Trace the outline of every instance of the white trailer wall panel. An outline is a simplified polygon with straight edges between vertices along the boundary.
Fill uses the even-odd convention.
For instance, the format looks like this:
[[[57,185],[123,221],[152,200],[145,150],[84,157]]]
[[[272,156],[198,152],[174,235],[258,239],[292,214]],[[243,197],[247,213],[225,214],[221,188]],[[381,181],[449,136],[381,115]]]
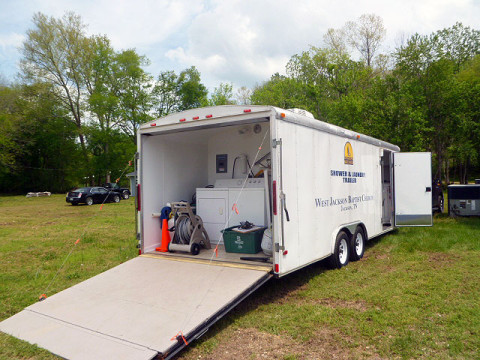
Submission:
[[[207,182],[207,145],[184,140],[180,137],[169,135],[145,136],[142,143],[143,153],[141,166],[142,178],[141,189],[142,193],[143,229],[144,235],[143,252],[153,251],[161,243],[161,232],[159,219],[151,217],[152,213],[159,213],[166,203],[173,201],[185,200],[190,201],[197,187],[203,187]]]
[[[380,147],[330,134],[303,126],[280,120],[277,124],[277,138],[281,143],[283,175],[277,172],[277,179],[283,180],[283,191],[286,197],[286,205],[291,221],[287,221],[284,212],[284,244],[287,255],[279,255],[280,272],[288,272],[330,255],[333,251],[334,238],[341,226],[356,222],[365,224],[369,236],[374,236],[382,231],[381,216],[381,185]],[[348,141],[352,145],[353,151],[353,165],[345,164],[345,146]],[[282,233],[281,221],[276,221],[275,230],[278,235]],[[280,146],[274,150],[280,163]]]
[[[257,160],[261,157],[269,152],[270,145],[269,134],[265,136],[265,132],[269,131],[269,123],[260,123],[261,129],[261,133],[255,134],[253,130],[254,124],[241,125],[218,129],[210,129],[211,135],[208,141],[208,184],[214,184],[217,179],[232,179],[232,170],[235,157],[244,154],[248,155],[249,162],[254,168],[254,172],[258,171],[259,167],[254,167],[255,155],[259,153]],[[228,154],[228,169],[227,173],[216,173],[216,154]],[[242,171],[244,171],[243,165],[241,161],[237,161],[235,172],[235,178],[244,178],[248,175]],[[263,141],[263,148],[259,151]]]

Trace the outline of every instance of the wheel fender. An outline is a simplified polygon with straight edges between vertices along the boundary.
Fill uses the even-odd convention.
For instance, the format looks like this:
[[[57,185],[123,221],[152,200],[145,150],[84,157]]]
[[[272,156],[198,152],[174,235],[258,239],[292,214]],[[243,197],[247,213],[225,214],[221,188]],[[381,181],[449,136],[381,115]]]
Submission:
[[[343,224],[335,228],[331,235],[331,247],[330,254],[334,253],[335,244],[337,236],[340,231],[344,231],[351,237],[354,233],[358,225],[362,226],[364,230],[367,240],[368,238],[366,228],[362,222],[360,221],[354,221],[354,222]]]

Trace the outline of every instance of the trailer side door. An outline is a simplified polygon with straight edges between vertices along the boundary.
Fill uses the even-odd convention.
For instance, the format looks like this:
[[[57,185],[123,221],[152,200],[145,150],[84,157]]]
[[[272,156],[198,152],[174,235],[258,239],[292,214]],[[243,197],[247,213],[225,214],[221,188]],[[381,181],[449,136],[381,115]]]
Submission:
[[[398,153],[393,153],[394,193],[394,223],[396,227],[407,226],[432,226],[432,189],[431,166],[431,153],[427,152],[407,153]]]

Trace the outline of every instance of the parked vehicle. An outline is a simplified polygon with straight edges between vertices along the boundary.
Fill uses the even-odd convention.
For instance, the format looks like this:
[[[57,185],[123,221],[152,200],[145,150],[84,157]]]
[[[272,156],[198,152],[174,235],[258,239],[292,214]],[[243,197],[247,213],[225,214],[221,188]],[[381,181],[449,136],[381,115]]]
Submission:
[[[468,217],[473,216],[480,216],[480,184],[453,184],[448,186],[447,190],[448,198],[448,213],[450,217],[464,216]]]
[[[91,205],[95,203],[113,202],[117,203],[120,202],[121,197],[117,192],[110,191],[105,188],[101,187],[84,187],[72,191],[67,194],[66,198],[66,202],[74,205],[78,205],[79,203],[83,203],[87,205]]]
[[[432,209],[434,212],[443,213],[444,209],[444,196],[442,188],[442,184],[440,179],[437,179],[432,182]]]
[[[271,278],[278,278],[328,257],[333,267],[340,268],[363,257],[366,241],[401,226],[432,226],[431,153],[401,153],[398,146],[316,120],[303,110],[285,110],[269,106],[220,106],[183,111],[141,125],[137,133],[138,156],[137,217],[140,256],[35,304],[1,323],[0,330],[45,348],[64,358],[102,358],[169,359],[190,343],[200,337],[217,321]],[[212,249],[202,248],[197,254],[160,252],[172,227],[159,227],[169,221],[163,210],[181,200],[192,199],[194,194],[196,199],[194,220],[204,224],[199,228],[192,226],[194,222],[176,218],[174,237],[189,238],[194,230],[206,229]],[[236,252],[226,252],[222,230],[246,220],[268,230],[268,238],[272,241],[270,256],[262,253],[245,255]],[[238,251],[247,237],[257,240],[247,231],[230,236]]]
[[[120,187],[117,183],[107,183],[102,186],[109,190],[117,193],[121,195],[124,200],[128,199],[131,195],[130,191],[128,188],[124,188]]]

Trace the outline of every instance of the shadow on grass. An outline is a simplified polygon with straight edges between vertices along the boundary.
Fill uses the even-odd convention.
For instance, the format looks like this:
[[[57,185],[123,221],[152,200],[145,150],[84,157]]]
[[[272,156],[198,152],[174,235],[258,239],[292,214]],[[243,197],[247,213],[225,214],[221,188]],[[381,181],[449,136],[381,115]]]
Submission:
[[[384,239],[389,236],[398,234],[398,230],[399,229],[395,228],[393,230],[389,232],[373,238],[368,241],[367,242],[365,248],[365,252],[369,251],[369,250],[374,248]]]
[[[322,260],[278,279],[273,278],[244,300],[223,318],[213,325],[203,337],[194,343],[193,347],[197,347],[215,336],[222,331],[235,323],[240,318],[264,305],[278,302],[289,294],[298,290],[307,284],[314,278],[322,274],[330,269],[328,260]],[[185,352],[180,352],[179,356],[188,352],[188,347]]]
[[[215,337],[216,335],[235,323],[239,319],[251,312],[256,310],[261,306],[279,302],[290,294],[299,290],[316,277],[321,275],[327,271],[332,271],[329,263],[328,258],[312,264],[283,277],[278,279],[273,278],[244,300],[223,318],[213,325],[203,337],[194,343],[192,348],[197,347]],[[368,241],[366,245],[366,251],[369,251],[376,247],[385,237],[391,234],[395,234],[399,231],[395,229],[390,232],[374,238]],[[185,352],[180,352],[179,355],[188,353],[188,347]]]

